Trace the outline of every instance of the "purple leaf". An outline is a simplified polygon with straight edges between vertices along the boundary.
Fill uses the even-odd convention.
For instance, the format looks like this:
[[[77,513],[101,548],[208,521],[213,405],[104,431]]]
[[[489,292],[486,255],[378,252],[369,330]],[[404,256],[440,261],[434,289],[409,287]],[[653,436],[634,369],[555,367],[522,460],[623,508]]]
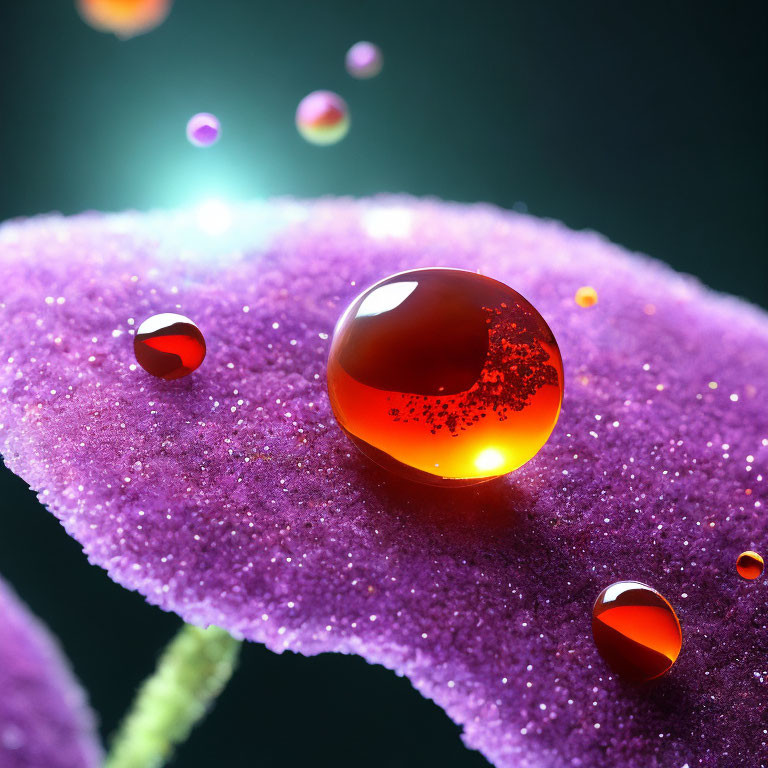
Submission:
[[[48,631],[26,608],[0,578],[0,767],[6,768],[94,768],[101,764],[101,751],[96,733],[94,718],[84,695],[59,647]]]
[[[766,764],[767,580],[745,583],[735,573],[735,558],[743,549],[766,549],[768,434],[768,318],[754,306],[712,293],[656,262],[630,254],[599,236],[485,206],[461,206],[397,197],[370,201],[275,202],[171,213],[47,217],[6,225],[0,232],[0,424],[0,448],[8,465],[31,485],[87,552],[114,580],[195,624],[213,623],[276,650],[354,652],[403,674],[465,729],[465,741],[499,766],[631,768]],[[419,266],[450,266],[478,270],[513,286],[538,308],[556,335],[565,363],[566,391],[561,419],[549,442],[532,462],[501,481],[459,490],[414,486],[380,471],[355,451],[334,422],[325,390],[325,362],[335,322],[354,295],[390,273]],[[635,579],[657,588],[677,610],[685,634],[680,658],[668,675],[651,686],[630,686],[610,673],[591,641],[591,607],[599,592],[613,581]],[[177,382],[157,381],[134,364],[131,333],[147,316],[170,311],[190,317],[205,334],[209,354],[199,371]],[[600,299],[594,308],[577,307],[573,294],[582,285],[594,285]]]

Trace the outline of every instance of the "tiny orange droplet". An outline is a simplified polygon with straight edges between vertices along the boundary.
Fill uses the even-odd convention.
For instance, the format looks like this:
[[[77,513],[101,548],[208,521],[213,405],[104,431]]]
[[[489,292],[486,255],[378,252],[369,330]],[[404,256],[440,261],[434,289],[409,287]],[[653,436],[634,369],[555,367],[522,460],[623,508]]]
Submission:
[[[746,580],[754,580],[758,578],[762,575],[764,568],[764,561],[761,555],[753,551],[745,551],[738,556],[736,563],[736,568],[739,575]]]
[[[584,308],[594,306],[598,301],[598,295],[596,289],[591,286],[582,286],[576,291],[574,299],[577,305]]]

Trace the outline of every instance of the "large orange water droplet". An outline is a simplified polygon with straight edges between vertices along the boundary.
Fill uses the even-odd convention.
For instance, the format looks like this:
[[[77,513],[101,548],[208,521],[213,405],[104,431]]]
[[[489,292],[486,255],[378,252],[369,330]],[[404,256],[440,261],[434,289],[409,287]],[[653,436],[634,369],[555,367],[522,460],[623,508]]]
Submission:
[[[345,312],[335,331],[328,364],[328,384],[331,403],[338,422],[362,452],[381,465],[411,479],[438,485],[472,484],[508,473],[530,460],[546,442],[557,421],[563,394],[563,367],[555,337],[538,311],[521,295],[500,282],[473,272],[440,267],[403,272],[381,281],[360,295]]]

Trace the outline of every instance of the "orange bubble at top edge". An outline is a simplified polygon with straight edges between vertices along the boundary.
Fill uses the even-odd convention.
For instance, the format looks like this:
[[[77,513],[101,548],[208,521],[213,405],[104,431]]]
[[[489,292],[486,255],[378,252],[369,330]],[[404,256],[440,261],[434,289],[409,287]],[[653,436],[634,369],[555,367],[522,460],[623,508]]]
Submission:
[[[78,12],[86,23],[96,30],[112,33],[123,40],[151,31],[160,25],[170,13],[173,0],[76,0]]]

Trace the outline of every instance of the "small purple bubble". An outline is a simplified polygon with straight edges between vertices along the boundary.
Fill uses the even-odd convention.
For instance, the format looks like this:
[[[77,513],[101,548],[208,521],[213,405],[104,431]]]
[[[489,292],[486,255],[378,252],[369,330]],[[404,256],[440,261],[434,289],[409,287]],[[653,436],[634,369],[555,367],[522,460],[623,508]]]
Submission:
[[[186,129],[186,134],[190,143],[198,147],[207,147],[212,145],[217,142],[220,137],[221,131],[221,126],[217,117],[210,113],[201,112],[196,114],[189,119]]]
[[[353,77],[360,79],[366,79],[375,77],[381,72],[383,64],[383,58],[380,48],[371,42],[361,41],[352,46],[347,53],[345,61],[347,71]]]

